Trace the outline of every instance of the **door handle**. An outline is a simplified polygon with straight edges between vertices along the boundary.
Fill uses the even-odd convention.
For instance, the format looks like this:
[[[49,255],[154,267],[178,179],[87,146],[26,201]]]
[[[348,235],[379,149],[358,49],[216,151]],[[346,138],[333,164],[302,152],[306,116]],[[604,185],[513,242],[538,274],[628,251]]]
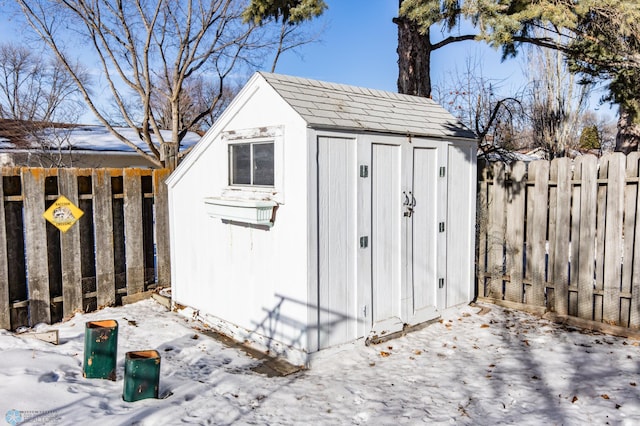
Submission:
[[[405,206],[409,206],[411,202],[409,198],[409,197],[405,191],[403,191],[404,199],[403,205]],[[408,193],[411,194],[411,193],[412,192]]]
[[[413,212],[413,208],[415,205],[415,198],[410,190],[408,194],[404,191],[403,190],[404,200],[403,205],[406,209],[406,210],[403,214],[404,217],[411,217]]]
[[[411,217],[413,212],[413,210],[416,205],[416,200],[414,196],[411,191],[407,192],[403,191],[404,199],[403,206],[406,207],[406,211],[403,214],[404,217]]]

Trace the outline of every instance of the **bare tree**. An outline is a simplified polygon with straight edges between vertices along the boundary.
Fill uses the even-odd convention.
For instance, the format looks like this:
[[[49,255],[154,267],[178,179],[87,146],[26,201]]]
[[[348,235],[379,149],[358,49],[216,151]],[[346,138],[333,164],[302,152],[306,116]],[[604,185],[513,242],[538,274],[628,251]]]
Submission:
[[[281,20],[276,51],[272,63],[271,72],[275,72],[280,56],[284,53],[288,51],[294,50],[304,45],[316,42],[319,37],[319,33],[309,35],[303,32],[301,27],[285,20]]]
[[[36,122],[50,122],[67,120],[78,111],[80,102],[78,89],[72,78],[67,74],[63,64],[57,60],[43,56],[21,45],[14,43],[2,43],[0,47],[0,118]],[[79,79],[88,85],[88,75],[77,66],[70,64]]]
[[[186,130],[197,132],[204,132],[211,126],[228,105],[240,89],[240,85],[226,84],[221,90],[217,85],[215,80],[209,80],[197,75],[185,83],[180,96],[180,103],[183,107],[181,111],[180,122],[182,127],[190,126]],[[163,89],[152,92],[151,101],[153,109],[157,112],[157,120],[161,129],[171,129],[172,123],[171,102],[167,94],[169,90],[162,86],[166,83],[161,79],[156,87]],[[199,120],[195,120],[196,114],[209,109],[209,113]],[[208,107],[214,105],[213,110]]]
[[[83,103],[75,82],[67,72],[62,63],[16,43],[2,43],[0,47],[0,118],[4,127],[8,127],[12,136],[11,141],[19,148],[23,148],[28,154],[25,159],[26,164],[44,167],[59,167],[72,166],[72,144],[69,136],[71,129],[80,118]],[[78,77],[89,87],[88,74],[76,65],[70,65]]]
[[[189,0],[177,2],[166,0],[92,0],[17,0],[28,22],[65,66],[68,73],[73,77],[89,108],[103,125],[107,127],[117,138],[156,165],[173,169],[177,164],[181,142],[188,130],[198,126],[199,122],[215,113],[228,94],[229,80],[233,81],[246,65],[252,68],[263,61],[268,51],[277,47],[280,38],[271,25],[261,25],[242,16],[248,2],[241,0]],[[93,95],[73,70],[71,58],[76,57],[79,46],[73,46],[74,40],[81,41],[88,54],[93,55],[97,60],[120,117],[130,127],[137,130],[138,140],[129,140],[112,125],[102,99]],[[207,102],[193,102],[190,91],[204,75],[210,83]],[[171,138],[165,138],[159,131],[165,126],[171,129]]]
[[[592,86],[588,84],[580,84],[577,76],[570,72],[566,62],[566,58],[560,51],[531,47],[525,66],[525,73],[529,79],[529,84],[526,109],[531,128],[532,146],[543,148],[550,158],[566,155],[567,151],[578,147],[581,131],[581,117],[587,105]]]
[[[450,74],[450,81],[435,85],[434,97],[463,123],[473,130],[478,136],[479,148],[486,153],[498,150],[518,148],[517,135],[523,111],[518,93],[507,96],[501,95],[503,82],[499,80],[485,77],[480,60],[476,57],[469,57],[465,63],[465,69],[461,72],[456,70]]]
[[[71,133],[75,126],[71,125],[65,125],[57,123],[52,125],[40,125],[36,124],[30,127],[30,138],[37,144],[37,149],[33,150],[29,157],[29,165],[34,165],[47,168],[54,167],[74,167],[74,148],[71,137]]]

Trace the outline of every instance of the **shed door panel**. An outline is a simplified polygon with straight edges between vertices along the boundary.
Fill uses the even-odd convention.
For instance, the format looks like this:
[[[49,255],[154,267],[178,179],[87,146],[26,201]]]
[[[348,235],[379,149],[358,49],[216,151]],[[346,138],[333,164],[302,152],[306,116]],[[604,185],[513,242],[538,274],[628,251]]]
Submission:
[[[355,276],[356,254],[355,242],[356,182],[355,143],[352,139],[330,138],[323,137],[318,139],[318,188],[319,296],[319,325],[318,336],[320,349],[357,339],[356,300],[356,281]]]
[[[437,180],[437,150],[428,148],[413,148],[413,165],[412,188],[415,199],[415,204],[412,216],[412,234],[410,240],[411,248],[410,252],[411,260],[409,265],[411,269],[413,298],[413,315],[419,315],[422,310],[435,310],[437,303],[437,233],[438,228],[437,219],[438,197],[436,184]]]
[[[375,329],[377,323],[395,320],[399,321],[401,314],[401,305],[400,300],[402,275],[401,238],[401,147],[392,145],[372,144],[372,185],[371,210],[372,220],[371,243],[372,267],[372,318]]]

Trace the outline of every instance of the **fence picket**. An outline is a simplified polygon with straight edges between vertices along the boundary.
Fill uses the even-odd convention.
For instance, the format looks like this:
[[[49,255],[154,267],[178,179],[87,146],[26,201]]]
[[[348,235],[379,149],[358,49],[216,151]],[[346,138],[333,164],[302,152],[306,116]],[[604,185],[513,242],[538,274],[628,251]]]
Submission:
[[[554,310],[561,315],[567,315],[569,307],[569,302],[568,281],[570,228],[571,194],[571,160],[567,158],[558,158],[553,160],[552,166],[555,170],[557,185],[555,193],[556,203],[555,231],[553,240],[550,232],[550,245],[554,247],[553,251],[550,251],[549,257],[550,259],[549,263],[553,265],[553,272],[552,279],[548,280],[555,284],[554,292],[555,302]]]
[[[500,163],[493,164],[493,184],[491,188],[489,213],[488,216],[489,220],[488,239],[488,270],[491,275],[488,292],[490,298],[498,299],[502,300],[503,286],[503,259],[504,233],[505,171],[504,164]]]
[[[123,174],[124,180],[124,204],[125,236],[126,280],[128,293],[132,294],[144,291],[144,277],[143,232],[142,221],[135,218],[142,218],[142,200],[141,171],[136,169],[125,169]]]
[[[530,163],[529,170],[529,180],[533,180],[534,184],[531,203],[532,207],[531,238],[530,242],[531,248],[531,282],[530,294],[527,298],[527,303],[537,306],[545,306],[546,266],[546,243],[547,223],[549,162],[541,160]]]
[[[547,217],[547,233],[546,256],[547,260],[546,273],[546,282],[554,282],[554,274],[555,262],[551,261],[555,258],[556,242],[557,200],[558,163],[559,157],[549,162],[548,208]],[[554,287],[547,288],[545,285],[546,297],[546,304],[548,309],[553,310],[555,305]]]
[[[620,325],[620,280],[622,257],[622,235],[623,223],[622,218],[624,203],[625,166],[626,162],[624,154],[620,153],[610,154],[609,164],[607,190],[604,265],[604,276],[603,321],[609,324]]]
[[[6,238],[6,225],[4,208],[0,208],[0,329],[10,329],[11,323],[11,317],[9,285],[8,260]],[[0,173],[0,206],[4,206],[4,197],[2,173]]]
[[[160,286],[170,286],[171,279],[170,248],[169,216],[168,199],[168,189],[165,182],[170,173],[169,169],[154,170],[153,181],[155,195],[155,212],[156,216],[155,225],[155,235],[163,237],[156,239],[157,273],[157,284]]]
[[[581,214],[580,210],[581,200],[581,191],[582,185],[580,184],[582,177],[581,171],[582,167],[582,156],[574,159],[573,172],[573,177],[571,185],[571,232],[570,255],[570,261],[568,298],[569,308],[568,314],[574,316],[578,316],[578,296],[580,245],[580,232]]]
[[[28,280],[29,314],[30,324],[36,324],[41,322],[48,323],[51,321],[47,244],[46,223],[42,215],[45,211],[45,178],[52,171],[38,168],[22,168],[22,183],[24,191],[24,218],[27,274]]]
[[[638,182],[632,182],[638,178],[638,162],[640,158],[640,153],[636,151],[630,153],[626,159],[626,177],[627,183],[624,189],[624,212],[623,257],[621,287],[622,293],[632,293],[634,265],[634,242],[638,238],[635,231],[636,225],[636,216],[635,211],[638,200]],[[626,326],[630,326],[631,320],[631,298],[621,298],[620,319],[620,325]]]
[[[82,311],[83,305],[81,259],[80,236],[79,223],[77,223],[64,233],[60,233],[61,254],[62,268],[62,281],[63,313],[65,317],[72,315],[76,311]],[[79,207],[77,175],[73,170],[67,169],[60,169],[58,176],[58,183],[60,195],[64,195],[72,203],[77,207]]]
[[[477,293],[479,297],[486,297],[487,250],[487,235],[488,219],[487,215],[488,209],[487,203],[488,203],[489,170],[486,161],[479,159],[478,171],[480,178],[477,196],[477,206],[476,217],[477,223],[476,227],[477,237],[477,245],[476,250],[477,256],[476,267]]]
[[[595,281],[593,301],[593,321],[602,322],[603,316],[603,301],[605,280],[604,275],[604,265],[606,221],[606,207],[607,187],[605,183],[608,176],[609,161],[610,157],[608,155],[601,158],[597,175],[599,180],[597,188],[596,227],[596,247],[595,270]]]
[[[115,272],[114,255],[113,216],[112,191],[111,174],[109,170],[103,169],[97,169],[92,172],[93,199],[94,207],[93,212],[94,228],[96,244],[96,275],[97,303],[98,307],[110,306],[115,304],[116,300]]]
[[[512,165],[510,176],[510,190],[506,209],[506,255],[507,273],[510,278],[510,282],[505,291],[505,300],[513,302],[522,303],[524,294],[523,281],[523,262],[524,230],[526,180],[526,164],[522,162],[517,162]]]
[[[580,198],[579,252],[579,256],[577,256],[578,268],[578,317],[590,320],[593,319],[594,295],[594,283],[596,247],[596,233],[597,214],[595,206],[597,201],[598,188],[597,179],[597,159],[592,156],[584,156],[576,160],[576,168],[580,168],[581,175]]]
[[[633,218],[635,221],[633,233],[633,242],[630,241],[634,255],[631,258],[625,251],[625,265],[631,265],[632,270],[630,274],[631,281],[629,290],[631,295],[629,310],[629,327],[634,328],[640,328],[640,221],[637,217],[640,207],[640,181],[636,181],[635,186],[636,204],[625,211],[626,217]],[[640,153],[634,152],[628,156],[628,164],[632,162],[632,168],[636,173],[630,173],[634,178],[640,174]],[[624,289],[629,284],[622,284]],[[627,260],[632,259],[632,262]]]

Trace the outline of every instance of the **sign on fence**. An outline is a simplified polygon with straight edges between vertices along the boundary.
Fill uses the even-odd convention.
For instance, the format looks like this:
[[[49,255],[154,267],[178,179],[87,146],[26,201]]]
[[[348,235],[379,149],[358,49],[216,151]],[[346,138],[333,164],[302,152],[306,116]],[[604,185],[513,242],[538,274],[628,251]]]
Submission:
[[[47,209],[43,216],[47,221],[64,233],[80,219],[84,213],[84,212],[67,199],[63,194]]]

